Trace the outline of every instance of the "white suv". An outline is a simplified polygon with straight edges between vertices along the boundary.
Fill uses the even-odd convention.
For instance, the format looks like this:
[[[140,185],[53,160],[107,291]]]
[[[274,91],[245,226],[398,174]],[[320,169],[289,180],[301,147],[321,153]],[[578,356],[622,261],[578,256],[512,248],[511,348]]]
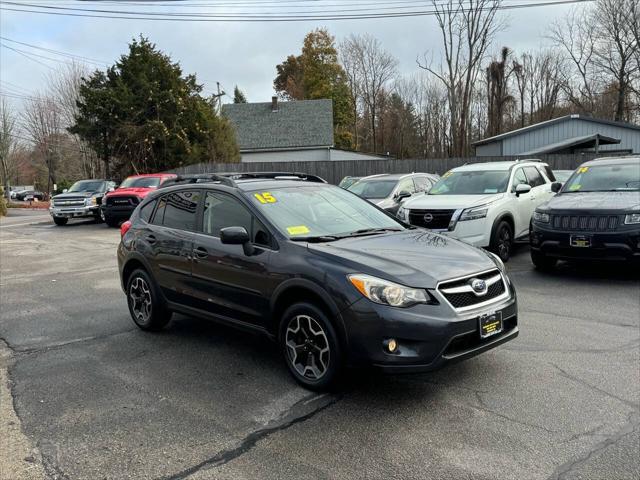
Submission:
[[[537,206],[545,202],[554,195],[551,186],[555,179],[550,168],[538,160],[520,160],[514,161],[480,163],[465,165],[451,170],[443,175],[427,194],[407,200],[398,212],[398,217],[409,223],[445,234],[476,246],[490,248],[506,262],[509,258],[514,240],[528,236],[532,214]]]

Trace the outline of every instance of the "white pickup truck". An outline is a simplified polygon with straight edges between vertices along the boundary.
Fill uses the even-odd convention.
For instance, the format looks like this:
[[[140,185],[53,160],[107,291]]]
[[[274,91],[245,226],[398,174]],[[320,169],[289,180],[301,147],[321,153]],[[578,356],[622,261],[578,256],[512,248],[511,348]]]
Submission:
[[[407,200],[398,211],[398,217],[411,224],[436,231],[476,246],[492,249],[504,262],[509,259],[515,239],[528,237],[532,214],[537,206],[549,200],[554,194],[551,188],[556,179],[548,165],[537,160],[520,160],[499,162],[477,163],[455,168],[444,174],[428,193]]]

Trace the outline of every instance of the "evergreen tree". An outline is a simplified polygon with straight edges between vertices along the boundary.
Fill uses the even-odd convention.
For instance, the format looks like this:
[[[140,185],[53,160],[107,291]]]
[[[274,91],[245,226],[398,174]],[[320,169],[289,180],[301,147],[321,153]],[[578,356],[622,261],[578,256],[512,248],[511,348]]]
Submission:
[[[234,134],[226,119],[216,115],[211,101],[200,96],[202,89],[193,75],[183,75],[181,68],[144,37],[129,44],[129,52],[121,57],[106,73],[98,71],[83,81],[80,91],[79,112],[70,131],[77,134],[91,145],[99,154],[105,163],[105,169],[115,157],[121,162],[115,166],[126,173],[130,171],[161,171],[192,163],[207,162],[238,162],[239,156]]]
[[[247,103],[247,99],[246,96],[242,90],[241,91],[237,85],[236,85],[234,89],[234,103],[237,104],[242,104]]]

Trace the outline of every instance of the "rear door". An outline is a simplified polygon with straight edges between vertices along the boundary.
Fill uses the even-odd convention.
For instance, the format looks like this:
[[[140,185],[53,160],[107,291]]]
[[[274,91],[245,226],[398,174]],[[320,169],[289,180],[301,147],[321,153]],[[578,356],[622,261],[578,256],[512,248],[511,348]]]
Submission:
[[[254,326],[264,326],[269,313],[270,284],[272,280],[267,267],[274,252],[274,240],[269,231],[241,201],[229,194],[207,190],[204,194],[202,217],[202,232],[195,235],[194,245],[193,282],[198,308],[215,314],[221,317]],[[252,255],[246,256],[241,245],[223,245],[220,240],[220,229],[232,226],[244,227],[251,236],[255,250]]]
[[[154,270],[154,277],[168,300],[179,303],[188,304],[193,293],[190,283],[192,264],[191,258],[192,254],[194,234],[197,223],[197,215],[201,194],[200,190],[186,190],[166,194],[158,199],[158,204],[147,232],[141,240],[149,245],[152,255],[150,259]]]

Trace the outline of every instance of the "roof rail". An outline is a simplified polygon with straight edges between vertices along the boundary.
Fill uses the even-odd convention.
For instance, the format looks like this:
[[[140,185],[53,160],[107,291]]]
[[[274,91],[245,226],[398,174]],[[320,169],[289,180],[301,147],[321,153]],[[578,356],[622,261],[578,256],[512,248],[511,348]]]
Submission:
[[[289,179],[287,180],[298,178],[296,179],[317,183],[327,183],[325,180],[318,176],[299,172],[236,172],[232,173],[224,173],[219,175],[225,175],[225,177],[233,180],[250,179]]]
[[[228,176],[231,174],[219,174],[207,173],[205,174],[179,175],[175,178],[169,179],[162,184],[162,188],[177,185],[211,182],[218,182],[224,185],[232,187],[237,187],[237,184]]]
[[[514,161],[519,162],[535,162],[542,163],[542,160],[540,159],[517,159]]]

